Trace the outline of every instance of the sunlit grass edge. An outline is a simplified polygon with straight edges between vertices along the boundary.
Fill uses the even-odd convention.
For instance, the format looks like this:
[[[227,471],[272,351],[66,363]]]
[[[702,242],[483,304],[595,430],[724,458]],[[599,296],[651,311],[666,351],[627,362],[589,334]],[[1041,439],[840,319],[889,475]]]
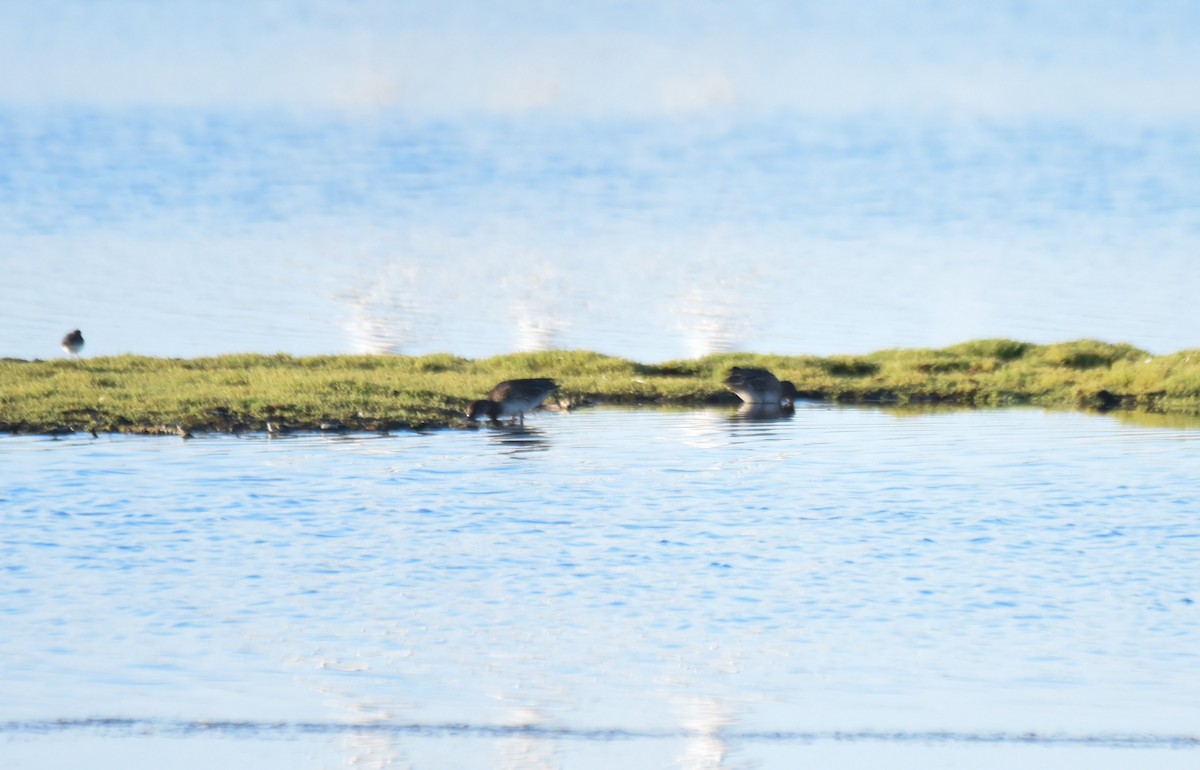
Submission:
[[[154,433],[197,431],[316,430],[386,430],[465,426],[465,406],[503,378],[551,376],[561,384],[557,405],[565,408],[594,403],[694,405],[737,402],[720,383],[730,366],[761,366],[794,383],[803,397],[844,403],[951,404],[966,406],[1033,405],[1200,415],[1200,349],[1155,356],[1129,345],[1087,340],[1045,345],[992,338],[939,349],[895,349],[858,356],[788,356],[746,353],[726,353],[649,365],[588,351],[553,351],[511,354],[472,360],[446,354],[418,356],[313,356],[238,354],[192,359],[153,358],[133,355],[40,361],[0,360],[0,431],[37,433],[71,431]]]

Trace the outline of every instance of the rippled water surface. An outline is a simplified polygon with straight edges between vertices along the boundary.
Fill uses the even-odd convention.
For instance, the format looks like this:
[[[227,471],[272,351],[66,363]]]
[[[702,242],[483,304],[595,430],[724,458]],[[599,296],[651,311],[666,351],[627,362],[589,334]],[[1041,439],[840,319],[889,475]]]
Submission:
[[[5,109],[0,109],[0,355],[51,358],[66,330],[83,328],[88,354],[211,355],[238,351],[455,353],[472,357],[547,347],[587,348],[647,362],[737,348],[788,354],[855,353],[900,346],[942,346],[986,336],[1053,342],[1086,337],[1129,342],[1160,354],[1195,347],[1200,314],[1191,289],[1198,284],[1200,133],[1189,125],[1140,126],[1111,121],[810,115],[607,120],[494,117],[438,121],[395,112],[354,115],[182,109],[102,110]]]
[[[1108,416],[1023,410],[921,413],[811,406],[781,421],[738,421],[724,411],[591,411],[530,417],[525,428],[380,436],[7,438],[0,442],[0,624],[0,730],[5,767],[202,767],[228,761],[265,767],[607,767],[611,765],[701,767],[879,766],[1191,767],[1200,749],[1200,511],[1195,472],[1200,465],[1200,431],[1187,424],[1133,424]]]

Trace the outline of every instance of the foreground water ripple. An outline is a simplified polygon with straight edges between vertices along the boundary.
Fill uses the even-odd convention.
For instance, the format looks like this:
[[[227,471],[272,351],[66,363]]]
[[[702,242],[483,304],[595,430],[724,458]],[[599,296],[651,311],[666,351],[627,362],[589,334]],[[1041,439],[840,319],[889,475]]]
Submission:
[[[199,735],[211,760],[216,733],[298,741],[321,757],[355,758],[350,733],[414,760],[428,744],[461,759],[473,755],[451,736],[556,746],[556,741],[627,741],[643,757],[670,743],[679,756],[733,757],[731,766],[793,762],[799,746],[823,746],[810,757],[834,762],[843,743],[988,744],[989,757],[1012,759],[1001,746],[1133,747],[1145,752],[1194,747],[1200,685],[1200,506],[1194,493],[1200,430],[1126,424],[1107,416],[1020,410],[907,413],[813,405],[780,422],[746,423],[723,411],[598,411],[535,416],[526,427],[384,436],[6,439],[0,442],[4,531],[0,538],[3,680],[0,734],[46,748],[36,736],[86,732],[78,744],[144,735],[146,751],[166,736]],[[551,766],[605,766],[612,748],[596,746]],[[912,767],[930,759],[913,748]]]

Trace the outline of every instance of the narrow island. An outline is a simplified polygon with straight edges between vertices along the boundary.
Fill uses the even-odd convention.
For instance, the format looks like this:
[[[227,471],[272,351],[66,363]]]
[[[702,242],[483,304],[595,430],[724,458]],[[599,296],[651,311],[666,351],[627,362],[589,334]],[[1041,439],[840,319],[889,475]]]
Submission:
[[[740,353],[715,354],[696,359],[647,364],[587,351],[553,351],[512,354],[474,360],[443,354],[416,356],[311,356],[240,354],[191,359],[123,356],[29,361],[0,359],[0,431],[15,433],[117,432],[151,434],[208,431],[378,431],[469,426],[466,408],[500,380],[522,377],[552,377],[562,386],[548,406],[565,409],[598,404],[695,406],[738,403],[720,381],[732,366],[763,367],[794,383],[802,399],[858,404],[992,406],[1024,405],[1200,416],[1200,348],[1157,356],[1129,345],[1088,340],[1042,345],[1003,339],[971,341],[942,349],[895,349],[858,356],[789,356]]]

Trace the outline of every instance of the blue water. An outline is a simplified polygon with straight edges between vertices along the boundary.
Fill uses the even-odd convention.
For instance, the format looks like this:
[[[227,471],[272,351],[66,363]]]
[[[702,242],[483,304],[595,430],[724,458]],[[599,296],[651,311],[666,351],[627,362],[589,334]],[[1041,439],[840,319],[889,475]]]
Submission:
[[[148,763],[181,745],[211,761],[232,737],[262,749],[261,767],[292,766],[300,749],[329,767],[351,760],[421,766],[508,765],[599,767],[616,757],[655,757],[680,766],[786,766],[889,755],[895,767],[917,767],[964,752],[973,767],[1069,760],[1092,767],[1194,763],[1200,670],[1200,506],[1195,489],[1200,433],[1188,426],[1126,424],[1112,417],[1028,410],[922,413],[808,406],[786,421],[745,423],[722,411],[597,411],[533,416],[526,428],[369,436],[9,439],[2,441],[1,633],[4,751],[29,767],[104,745]]]
[[[1200,199],[1192,182],[1200,172],[1200,134],[1190,126],[1086,125],[1060,120],[938,120],[899,116],[830,118],[795,114],[721,121],[474,118],[448,122],[383,111],[366,117],[160,108],[123,111],[0,109],[0,255],[7,279],[0,286],[0,354],[48,358],[67,329],[83,328],[89,356],[127,352],[189,356],[237,351],[454,353],[475,356],[549,347],[591,348],[648,362],[736,348],[794,354],[863,352],[893,346],[940,346],[991,335],[1047,342],[1088,337],[1130,342],[1161,354],[1195,346],[1200,315],[1190,289],[1199,282]]]

